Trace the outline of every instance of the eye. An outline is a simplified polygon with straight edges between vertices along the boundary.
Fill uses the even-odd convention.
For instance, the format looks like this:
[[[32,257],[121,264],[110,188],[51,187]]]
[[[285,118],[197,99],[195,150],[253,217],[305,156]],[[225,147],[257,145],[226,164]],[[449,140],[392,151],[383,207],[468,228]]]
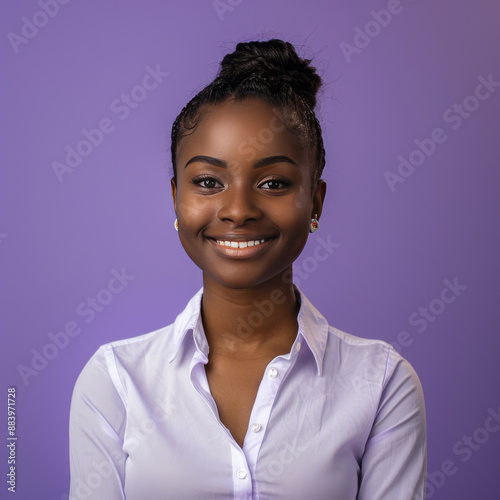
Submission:
[[[202,188],[207,189],[216,189],[217,187],[221,187],[221,185],[218,180],[212,177],[206,176],[202,177],[198,177],[192,180],[192,182],[196,185]]]
[[[267,190],[272,190],[281,189],[286,187],[290,184],[289,183],[282,180],[276,179],[268,179],[258,186]]]

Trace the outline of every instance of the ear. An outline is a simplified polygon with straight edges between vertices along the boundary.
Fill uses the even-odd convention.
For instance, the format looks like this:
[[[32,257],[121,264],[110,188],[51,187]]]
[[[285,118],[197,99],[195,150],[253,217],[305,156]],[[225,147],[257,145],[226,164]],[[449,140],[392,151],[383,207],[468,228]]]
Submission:
[[[172,195],[174,206],[174,210],[177,214],[177,208],[176,191],[177,191],[175,179],[172,176],[171,181],[171,187]]]
[[[324,201],[326,193],[326,188],[327,186],[325,181],[320,179],[317,184],[317,186],[313,195],[313,212],[311,218],[317,214],[318,220],[321,216]]]

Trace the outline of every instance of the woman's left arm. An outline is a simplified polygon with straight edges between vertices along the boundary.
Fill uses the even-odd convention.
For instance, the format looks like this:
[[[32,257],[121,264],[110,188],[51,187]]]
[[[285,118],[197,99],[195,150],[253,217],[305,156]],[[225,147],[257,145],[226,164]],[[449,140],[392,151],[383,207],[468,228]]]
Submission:
[[[418,500],[425,499],[425,488],[427,459],[426,436],[426,422],[424,400],[421,385],[417,375],[412,366],[393,349],[389,347],[385,381],[375,420],[362,459],[360,485],[358,500]]]

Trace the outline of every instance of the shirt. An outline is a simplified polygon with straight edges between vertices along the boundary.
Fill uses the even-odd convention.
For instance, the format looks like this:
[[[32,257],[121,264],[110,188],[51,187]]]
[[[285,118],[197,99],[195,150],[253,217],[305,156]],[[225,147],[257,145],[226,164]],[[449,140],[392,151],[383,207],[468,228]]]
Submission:
[[[256,499],[319,500],[403,500],[424,498],[426,462],[426,427],[423,395],[419,379],[410,364],[386,342],[359,338],[332,327],[296,287],[300,304],[297,335],[290,352],[276,357],[267,365],[252,410],[242,449],[221,421],[207,381],[205,369],[209,351],[200,312],[203,289],[199,290],[173,324],[147,334],[102,345],[85,366],[75,385],[70,411],[70,459],[71,477],[70,500],[92,499],[105,500]]]

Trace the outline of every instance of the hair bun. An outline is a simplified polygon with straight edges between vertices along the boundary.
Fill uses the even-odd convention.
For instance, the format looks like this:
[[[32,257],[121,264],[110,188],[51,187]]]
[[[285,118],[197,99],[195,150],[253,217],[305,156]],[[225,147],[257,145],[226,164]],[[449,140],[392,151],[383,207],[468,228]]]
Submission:
[[[216,79],[226,80],[235,86],[248,78],[255,77],[277,84],[287,83],[297,93],[304,98],[310,107],[314,109],[316,102],[316,95],[322,83],[321,77],[316,73],[316,69],[310,65],[311,60],[299,58],[293,45],[278,39],[272,39],[267,41],[255,41],[238,43],[234,52],[225,56],[221,62],[220,69]]]

